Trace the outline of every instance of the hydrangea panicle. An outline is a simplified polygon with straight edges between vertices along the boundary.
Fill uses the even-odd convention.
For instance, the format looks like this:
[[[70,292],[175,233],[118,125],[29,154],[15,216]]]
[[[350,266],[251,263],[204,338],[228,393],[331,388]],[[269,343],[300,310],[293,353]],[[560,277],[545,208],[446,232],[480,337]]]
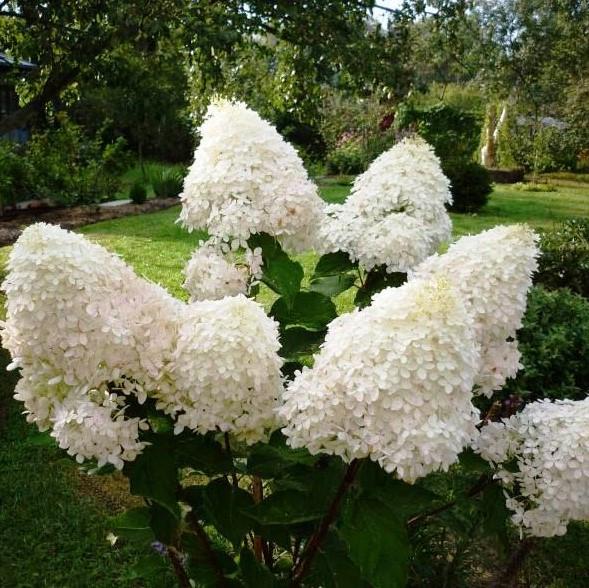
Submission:
[[[285,401],[279,412],[285,425],[283,430],[291,447],[305,447],[313,454],[322,452],[341,456],[346,461],[367,457],[379,463],[388,472],[396,472],[399,478],[411,482],[433,471],[448,468],[475,434],[478,414],[471,402],[471,392],[478,361],[472,324],[459,299],[443,279],[434,282],[416,281],[397,288],[389,288],[374,296],[371,306],[340,317],[330,324],[327,336],[312,369],[305,367],[285,391]]]
[[[570,521],[589,521],[589,461],[586,457],[589,453],[589,398],[581,401],[559,400],[552,402],[545,400],[529,404],[519,413],[501,421],[490,423],[482,429],[476,444],[477,451],[498,468],[495,475],[508,490],[510,495],[505,504],[513,511],[512,521],[530,535],[544,537],[564,535]]]
[[[230,432],[237,438],[250,444],[261,440],[276,427],[275,410],[282,393],[281,359],[278,355],[279,344],[277,323],[267,315],[259,304],[241,295],[214,301],[201,301],[189,305],[180,328],[178,343],[174,355],[174,364],[171,372],[176,387],[160,397],[159,407],[175,417],[177,433],[186,427],[201,433],[212,431]]]
[[[532,275],[537,266],[536,260],[538,255],[537,235],[525,225],[499,226],[476,235],[463,237],[450,246],[447,252],[441,255],[434,254],[411,272],[410,279],[425,279],[437,276],[447,277],[458,291],[474,321],[477,337],[481,350],[481,365],[477,379],[477,392],[487,395],[502,387],[508,377],[513,377],[519,369],[519,354],[515,340],[516,332],[521,326],[527,299],[527,293],[532,284]]]
[[[442,172],[439,160],[426,142],[416,136],[402,141],[375,159],[366,171],[355,179],[350,195],[343,205],[326,205],[320,233],[320,242],[324,252],[345,251],[367,271],[379,265],[385,265],[389,272],[406,272],[413,268],[436,250],[442,242],[449,240],[451,232],[451,222],[444,205],[452,201],[448,180]]]
[[[125,395],[134,394],[140,403],[146,399],[146,390],[158,389],[171,359],[177,331],[177,315],[182,305],[159,287],[139,278],[115,255],[75,234],[54,226],[40,223],[26,228],[11,252],[8,263],[9,274],[3,284],[7,297],[7,317],[1,332],[3,345],[12,354],[12,367],[22,368],[22,377],[16,389],[16,398],[24,402],[29,421],[34,422],[42,429],[51,428],[61,445],[81,457],[101,459],[106,454],[109,462],[121,467],[123,459],[134,457],[143,446],[136,440],[141,423],[124,418]],[[107,403],[96,391],[106,389],[109,383],[119,387],[116,396],[122,401],[114,408],[110,395]],[[84,441],[84,436],[91,430],[101,434],[96,439]]]
[[[199,247],[195,250],[184,270],[185,280],[183,286],[189,293],[191,302],[203,300],[214,300],[247,292],[248,288],[249,273],[245,266],[239,267],[227,260],[217,249],[214,245],[201,242]]]
[[[180,220],[188,230],[206,228],[212,237],[222,240],[237,239],[245,242],[251,234],[264,232],[276,237],[288,248],[303,249],[313,247],[315,243],[317,226],[323,204],[295,149],[282,138],[276,129],[243,103],[222,100],[211,103],[199,131],[201,140],[194,154],[194,161],[184,182]]]

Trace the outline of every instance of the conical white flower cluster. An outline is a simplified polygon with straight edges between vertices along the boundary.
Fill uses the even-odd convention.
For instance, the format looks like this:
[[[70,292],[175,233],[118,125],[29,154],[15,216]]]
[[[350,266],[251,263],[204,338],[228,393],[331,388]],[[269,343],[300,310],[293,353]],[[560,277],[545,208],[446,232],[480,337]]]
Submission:
[[[458,291],[474,321],[481,354],[481,367],[476,381],[479,393],[488,395],[503,386],[507,378],[514,376],[520,367],[519,360],[520,356],[515,339],[516,332],[521,326],[526,306],[527,293],[533,283],[531,277],[537,266],[536,260],[538,255],[537,235],[525,225],[499,226],[474,236],[463,237],[449,247],[445,254],[432,256],[410,273],[410,279],[426,279],[436,276],[446,276]]]
[[[177,432],[186,427],[202,433],[218,430],[234,433],[237,438],[248,443],[254,443],[263,439],[267,433],[276,427],[275,410],[282,394],[281,359],[277,353],[279,348],[277,323],[267,316],[261,306],[243,295],[220,300],[198,302],[189,306],[180,329],[178,344],[175,351],[172,373],[176,388],[166,393],[158,403],[161,408],[175,417]]]
[[[499,466],[496,476],[509,490],[511,496],[507,501],[507,506],[514,512],[512,520],[529,534],[534,536],[547,537],[566,534],[568,521],[589,521],[589,398],[581,401],[539,401],[528,405],[519,413],[498,423],[490,423],[482,429],[476,446],[483,458]]]
[[[415,281],[398,288],[389,288],[375,296],[371,306],[339,318],[330,325],[325,341],[312,369],[305,368],[288,387],[280,414],[285,424],[283,431],[292,447],[305,447],[313,454],[322,452],[341,456],[345,460],[368,457],[377,462],[388,472],[396,472],[399,478],[410,482],[439,469],[447,469],[475,435],[478,415],[471,402],[471,392],[479,360],[476,349],[472,321],[455,293],[443,279],[432,282]]]
[[[191,302],[206,300],[216,300],[224,297],[247,293],[248,287],[249,273],[246,266],[239,267],[227,260],[225,256],[220,253],[217,248],[205,243],[201,243],[200,247],[196,249],[184,270],[185,278],[184,287],[189,293]]]
[[[174,299],[161,288],[137,277],[119,258],[80,236],[50,225],[38,224],[26,229],[12,250],[8,265],[9,273],[3,287],[7,295],[7,320],[2,326],[2,342],[12,355],[12,366],[22,368],[15,397],[24,402],[29,421],[34,422],[43,430],[49,429],[60,445],[80,460],[92,459],[122,467],[124,460],[133,460],[143,447],[138,433],[147,423],[125,416],[125,407],[131,394],[142,404],[149,394],[177,412],[178,398],[187,397],[183,427],[190,418],[200,430],[229,430],[246,439],[255,438],[254,423],[260,423],[259,437],[265,433],[271,410],[267,408],[277,397],[276,381],[280,382],[280,359],[276,352],[279,346],[275,325],[254,302],[241,297],[188,306]],[[197,384],[213,377],[205,362],[211,345],[216,349],[215,377],[222,379],[224,373],[226,386],[221,400],[219,389]],[[200,414],[206,405],[217,406],[217,412],[201,420],[189,414],[191,409]],[[193,380],[184,376],[188,373],[196,374]],[[239,362],[234,358],[238,348]]]
[[[3,344],[11,353],[14,367],[22,368],[22,378],[18,384],[16,397],[25,403],[29,420],[36,422],[41,429],[52,428],[60,417],[62,426],[52,430],[61,445],[66,442],[59,436],[62,431],[68,438],[70,451],[84,458],[94,458],[121,466],[121,460],[134,456],[141,446],[137,441],[139,423],[135,420],[117,419],[125,394],[133,393],[143,400],[146,390],[157,388],[160,377],[171,357],[171,347],[176,331],[175,317],[180,304],[157,286],[140,279],[117,257],[77,235],[47,224],[37,224],[26,229],[13,248],[8,263],[9,274],[3,285],[7,295],[7,320],[2,331]],[[90,429],[102,430],[102,445],[95,454],[89,454],[84,439]],[[106,383],[121,388],[120,401],[113,402]],[[75,413],[75,404],[80,404],[81,412]],[[112,430],[106,430],[106,422],[112,423]]]
[[[188,230],[206,228],[214,239],[227,242],[235,240],[243,242],[252,234],[264,232],[276,237],[286,246],[301,250],[313,246],[323,203],[318,196],[316,187],[308,177],[301,160],[293,147],[285,141],[273,127],[243,103],[223,100],[212,104],[200,129],[201,141],[195,152],[194,161],[184,182],[180,220]]]
[[[417,136],[400,142],[374,160],[366,172],[356,178],[350,195],[343,205],[327,205],[320,233],[320,244],[324,252],[345,251],[367,271],[379,265],[386,265],[388,272],[407,272],[435,251],[442,242],[449,240],[451,232],[451,222],[444,204],[451,202],[448,179],[444,176],[438,159],[429,145]]]

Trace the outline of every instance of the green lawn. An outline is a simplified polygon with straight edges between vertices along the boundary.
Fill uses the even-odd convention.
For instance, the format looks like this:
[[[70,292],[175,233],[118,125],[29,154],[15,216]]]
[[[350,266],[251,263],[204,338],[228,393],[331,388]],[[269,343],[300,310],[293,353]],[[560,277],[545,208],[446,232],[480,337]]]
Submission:
[[[3,371],[8,357],[0,352],[0,505],[0,585],[14,588],[37,587],[54,587],[75,588],[89,586],[100,588],[141,586],[125,572],[140,556],[131,545],[123,543],[112,549],[106,540],[108,514],[118,507],[88,487],[70,460],[54,447],[39,443],[40,438],[19,413],[20,407],[10,400],[16,377]],[[104,222],[82,228],[81,232],[121,255],[140,274],[163,285],[174,295],[184,298],[181,270],[203,234],[185,232],[176,223],[178,207],[159,212]],[[527,222],[536,227],[545,228],[570,216],[589,216],[589,187],[560,187],[557,192],[522,192],[501,186],[493,192],[490,203],[481,213],[474,215],[453,215],[455,234],[475,233],[499,223]],[[343,202],[349,190],[348,184],[329,181],[322,184],[322,195],[330,202]],[[299,257],[308,271],[317,257],[310,253]],[[9,250],[3,247],[0,251],[0,277]],[[339,306],[347,307],[349,303],[344,292]],[[267,293],[262,301],[270,301]]]

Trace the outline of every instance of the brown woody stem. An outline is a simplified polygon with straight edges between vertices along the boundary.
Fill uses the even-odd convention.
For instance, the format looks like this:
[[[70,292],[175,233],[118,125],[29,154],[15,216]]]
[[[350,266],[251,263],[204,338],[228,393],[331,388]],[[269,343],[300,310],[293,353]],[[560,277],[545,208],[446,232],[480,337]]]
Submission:
[[[187,574],[181,561],[180,555],[175,547],[171,546],[167,546],[167,553],[170,560],[175,573],[178,579],[179,584],[181,588],[191,588],[190,580]]]
[[[253,499],[255,504],[259,504],[263,499],[263,486],[261,478],[258,476],[253,476],[252,485],[252,491]],[[262,562],[264,557],[264,548],[262,536],[254,535],[253,547],[255,556],[257,561]]]
[[[191,511],[187,516],[187,521],[199,540],[202,546],[210,565],[214,572],[217,582],[217,586],[224,588],[227,584],[223,570],[213,549],[208,536],[197,517]]]
[[[314,559],[323,541],[327,535],[331,526],[338,516],[343,498],[354,480],[361,464],[360,460],[353,460],[348,467],[341,483],[331,503],[327,513],[322,520],[317,530],[311,537],[299,561],[293,569],[291,588],[296,588],[300,586],[303,579],[310,569]]]

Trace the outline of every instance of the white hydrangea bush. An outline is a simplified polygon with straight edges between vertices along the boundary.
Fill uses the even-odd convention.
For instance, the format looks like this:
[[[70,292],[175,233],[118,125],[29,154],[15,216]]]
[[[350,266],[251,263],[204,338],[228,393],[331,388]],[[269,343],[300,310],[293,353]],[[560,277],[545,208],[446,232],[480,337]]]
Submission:
[[[184,182],[180,222],[189,230],[206,228],[211,236],[221,242],[230,243],[236,240],[243,243],[253,234],[266,233],[278,238],[286,247],[302,250],[314,247],[319,217],[323,204],[295,149],[283,139],[276,129],[243,103],[223,100],[211,104],[199,131],[201,139],[194,155],[194,161]]]
[[[499,422],[492,422],[483,427],[476,444],[477,450],[483,458],[489,461],[497,467],[496,476],[509,491],[507,505],[513,512],[512,521],[530,535],[541,537],[565,535],[569,521],[589,521],[589,462],[586,457],[589,453],[589,398],[581,401],[559,400],[552,402],[546,400],[529,403],[521,412]]]
[[[312,453],[326,453],[338,455],[346,461],[368,457],[409,483],[439,469],[447,470],[475,434],[479,416],[472,403],[472,390],[478,362],[472,322],[458,297],[444,280],[433,282],[415,281],[398,288],[389,288],[376,295],[370,307],[341,317],[331,324],[321,351],[316,358],[312,369],[305,368],[288,387],[280,413],[285,423],[284,432],[293,447],[305,447]]]
[[[445,206],[451,202],[450,183],[443,173],[438,159],[429,145],[420,137],[412,137],[401,141],[375,159],[366,171],[355,179],[351,193],[343,205],[326,205],[320,233],[320,249],[324,252],[344,251],[367,271],[384,264],[389,272],[407,272],[433,253],[444,242],[449,240],[451,233],[451,221]]]
[[[435,253],[450,236],[451,224],[445,207],[450,201],[449,184],[431,147],[417,137],[403,141],[379,157],[356,181],[346,203],[324,206],[295,151],[270,125],[240,102],[220,101],[212,104],[200,129],[201,140],[183,188],[181,222],[188,229],[206,229],[210,238],[195,251],[184,270],[188,304],[172,298],[164,289],[137,276],[121,259],[77,234],[43,223],[27,227],[11,251],[4,283],[7,313],[0,335],[21,377],[15,392],[28,418],[77,460],[111,464],[128,476],[132,492],[145,498],[150,523],[161,552],[167,554],[182,585],[199,585],[203,554],[220,585],[227,579],[244,583],[251,563],[286,561],[293,565],[266,568],[281,583],[303,586],[312,568],[317,586],[333,583],[312,560],[321,549],[326,558],[346,556],[346,567],[361,584],[378,586],[388,575],[389,556],[379,552],[376,576],[372,554],[393,532],[400,545],[410,540],[405,524],[390,523],[397,518],[413,525],[463,503],[490,484],[504,486],[515,523],[534,536],[564,534],[568,521],[589,519],[587,454],[589,402],[537,402],[501,422],[489,422],[491,410],[482,418],[478,407],[495,404],[487,399],[521,368],[517,340],[538,252],[536,235],[526,226],[500,227],[458,240],[443,254]],[[461,462],[465,449],[475,449],[488,463],[479,489],[448,503],[429,489],[426,477]],[[311,276],[283,250],[302,251],[314,246],[322,254]],[[355,286],[357,310],[337,315],[336,296]],[[375,542],[366,562],[366,550],[352,551],[367,540],[355,517],[367,517]],[[260,281],[272,291],[267,308],[254,300]],[[414,516],[397,510],[397,496],[422,509]],[[261,535],[270,529],[295,550]],[[215,526],[215,549],[206,537]],[[195,536],[202,544],[191,561]],[[365,485],[379,479],[377,492]],[[452,475],[470,475],[463,467]],[[223,565],[233,557],[231,572]]]
[[[410,279],[425,279],[437,276],[446,276],[458,290],[474,322],[482,359],[477,382],[478,393],[489,396],[504,385],[507,378],[515,376],[520,367],[520,355],[517,348],[516,333],[521,326],[526,306],[527,294],[532,284],[532,274],[536,270],[538,253],[537,235],[525,225],[499,226],[476,235],[463,237],[451,245],[443,255],[434,254],[410,272]]]

